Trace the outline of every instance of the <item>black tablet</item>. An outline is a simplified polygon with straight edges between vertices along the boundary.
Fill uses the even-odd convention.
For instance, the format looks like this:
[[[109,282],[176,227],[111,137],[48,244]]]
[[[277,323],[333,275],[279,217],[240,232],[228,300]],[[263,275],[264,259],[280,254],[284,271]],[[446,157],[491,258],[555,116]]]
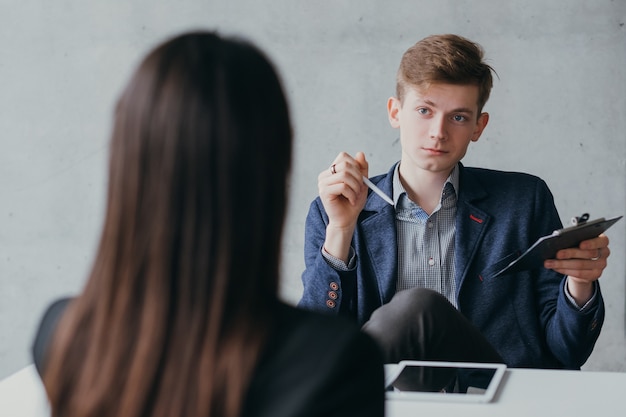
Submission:
[[[445,362],[437,361],[411,361],[407,360],[391,365],[385,365],[386,399],[391,400],[414,400],[456,402],[488,402],[492,400],[501,382],[507,365],[499,363]]]

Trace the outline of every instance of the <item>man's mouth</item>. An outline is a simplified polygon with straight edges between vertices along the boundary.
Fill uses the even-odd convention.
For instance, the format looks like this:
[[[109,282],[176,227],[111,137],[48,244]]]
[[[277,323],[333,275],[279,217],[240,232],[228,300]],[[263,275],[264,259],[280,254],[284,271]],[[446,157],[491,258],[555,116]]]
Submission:
[[[441,149],[431,148],[421,148],[425,151],[430,154],[437,155],[445,154],[448,152],[446,151]]]

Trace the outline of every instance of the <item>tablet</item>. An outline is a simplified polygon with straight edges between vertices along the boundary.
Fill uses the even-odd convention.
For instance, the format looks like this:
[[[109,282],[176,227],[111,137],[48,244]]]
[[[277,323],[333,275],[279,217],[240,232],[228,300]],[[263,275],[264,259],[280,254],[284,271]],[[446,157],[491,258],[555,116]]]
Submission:
[[[611,218],[610,219],[600,218],[591,221],[587,221],[568,227],[557,230],[550,235],[542,237],[536,241],[533,245],[520,256],[493,276],[496,277],[508,273],[512,273],[537,268],[543,266],[544,260],[555,258],[556,254],[559,250],[578,246],[584,240],[590,239],[598,236],[618,221],[622,216]]]
[[[404,360],[393,366],[386,365],[385,377],[386,395],[387,400],[400,400],[456,402],[491,402],[501,382],[507,365],[498,363],[483,363],[428,361],[414,361]]]

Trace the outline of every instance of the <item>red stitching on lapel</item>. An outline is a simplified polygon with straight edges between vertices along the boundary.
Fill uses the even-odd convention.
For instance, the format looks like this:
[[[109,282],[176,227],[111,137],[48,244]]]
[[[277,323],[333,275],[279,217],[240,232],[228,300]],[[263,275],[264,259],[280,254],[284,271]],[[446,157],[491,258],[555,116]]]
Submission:
[[[469,215],[470,219],[480,224],[484,223],[483,222],[483,220],[479,218],[478,218],[472,214]]]

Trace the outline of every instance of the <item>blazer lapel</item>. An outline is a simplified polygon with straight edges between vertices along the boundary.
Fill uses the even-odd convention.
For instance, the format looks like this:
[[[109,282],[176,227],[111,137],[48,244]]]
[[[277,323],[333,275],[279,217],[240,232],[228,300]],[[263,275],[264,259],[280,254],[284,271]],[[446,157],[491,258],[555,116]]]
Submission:
[[[395,208],[388,204],[370,191],[370,195],[359,220],[360,230],[362,234],[362,242],[369,257],[373,271],[376,275],[380,298],[382,303],[388,303],[395,293],[397,276],[397,234],[395,220]],[[487,191],[460,163],[460,187],[457,203],[456,236],[455,241],[455,276],[457,296],[471,264],[475,257],[485,232],[491,220],[492,216],[477,206],[475,202],[487,196]],[[387,175],[382,176],[375,184],[391,197],[393,196],[392,183],[394,165]]]
[[[455,276],[457,297],[466,276],[470,265],[475,257],[485,232],[491,220],[491,216],[474,204],[474,202],[487,196],[487,192],[480,183],[475,180],[471,173],[464,169],[461,164],[460,186],[460,190],[457,202],[456,236],[455,239]]]
[[[395,295],[397,271],[397,235],[395,221],[395,208],[376,195],[370,189],[370,194],[360,217],[359,223],[363,239],[362,242],[366,250],[377,281],[381,303],[387,303]],[[389,196],[393,198],[392,183],[394,165],[387,175],[382,176],[378,181],[373,180],[378,187]]]

